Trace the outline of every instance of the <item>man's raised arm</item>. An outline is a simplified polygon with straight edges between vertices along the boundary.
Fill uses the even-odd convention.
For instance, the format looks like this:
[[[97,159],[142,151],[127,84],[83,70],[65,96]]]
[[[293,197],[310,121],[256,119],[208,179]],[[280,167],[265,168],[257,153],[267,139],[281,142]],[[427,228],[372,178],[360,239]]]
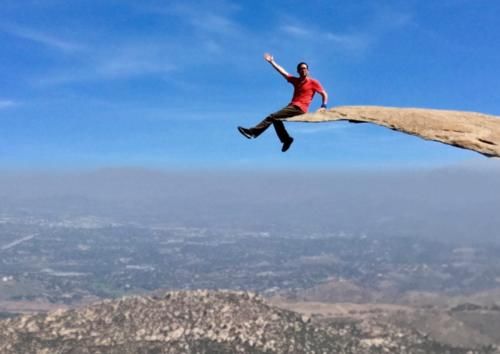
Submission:
[[[264,55],[264,59],[272,65],[285,79],[288,79],[289,75],[287,71],[282,67],[274,61],[274,57],[270,54],[269,53],[265,53]]]

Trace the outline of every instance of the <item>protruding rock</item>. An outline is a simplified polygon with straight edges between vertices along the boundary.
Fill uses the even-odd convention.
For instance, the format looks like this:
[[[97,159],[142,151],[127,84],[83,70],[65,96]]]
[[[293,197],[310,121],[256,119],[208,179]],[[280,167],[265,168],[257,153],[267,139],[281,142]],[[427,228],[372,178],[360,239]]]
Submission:
[[[383,126],[387,128],[420,137],[427,140],[431,140],[478,152],[488,157],[500,157],[500,117],[471,112],[413,108],[404,108],[369,106],[344,106],[334,108],[324,112],[310,113],[290,118],[286,121],[307,122],[324,122],[344,120],[356,123],[371,123]]]

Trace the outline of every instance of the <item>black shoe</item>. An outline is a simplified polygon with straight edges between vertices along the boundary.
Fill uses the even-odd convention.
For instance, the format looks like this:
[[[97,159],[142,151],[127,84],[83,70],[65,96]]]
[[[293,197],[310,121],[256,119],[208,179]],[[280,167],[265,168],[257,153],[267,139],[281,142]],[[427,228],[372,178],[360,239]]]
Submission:
[[[244,128],[240,126],[237,127],[238,131],[244,136],[249,139],[251,139],[255,137],[250,131],[249,129]]]
[[[291,136],[287,141],[283,143],[282,150],[280,151],[285,152],[286,152],[290,147],[294,140]]]

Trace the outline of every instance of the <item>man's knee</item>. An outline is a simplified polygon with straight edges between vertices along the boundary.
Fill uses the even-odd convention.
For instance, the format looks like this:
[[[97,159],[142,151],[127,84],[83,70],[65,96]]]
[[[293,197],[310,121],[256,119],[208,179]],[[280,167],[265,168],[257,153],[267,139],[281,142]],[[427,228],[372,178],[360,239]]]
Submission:
[[[269,116],[265,118],[265,121],[270,124],[277,120],[276,116],[274,114],[270,114]]]

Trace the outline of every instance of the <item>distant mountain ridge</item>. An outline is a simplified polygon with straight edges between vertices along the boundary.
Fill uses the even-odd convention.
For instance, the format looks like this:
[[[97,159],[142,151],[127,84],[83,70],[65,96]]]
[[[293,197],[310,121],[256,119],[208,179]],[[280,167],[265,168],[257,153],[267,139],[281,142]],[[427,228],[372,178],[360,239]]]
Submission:
[[[252,293],[244,292],[198,290],[169,292],[160,296],[136,296],[104,301],[81,309],[71,310],[60,310],[49,314],[27,315],[0,321],[0,353],[76,353],[121,353],[269,353],[415,353],[494,353],[492,348],[470,351],[466,348],[456,348],[436,343],[424,335],[395,327],[379,328],[360,328],[354,323],[347,322],[328,325],[322,325],[294,312],[271,306],[262,298]]]
[[[458,147],[475,151],[489,157],[500,157],[500,117],[471,112],[414,108],[406,108],[371,106],[344,106],[333,108],[324,112],[312,113],[288,118],[287,121],[311,122],[323,122],[341,120],[346,120],[356,123],[371,123],[409,134],[418,136],[427,140],[432,140]]]

